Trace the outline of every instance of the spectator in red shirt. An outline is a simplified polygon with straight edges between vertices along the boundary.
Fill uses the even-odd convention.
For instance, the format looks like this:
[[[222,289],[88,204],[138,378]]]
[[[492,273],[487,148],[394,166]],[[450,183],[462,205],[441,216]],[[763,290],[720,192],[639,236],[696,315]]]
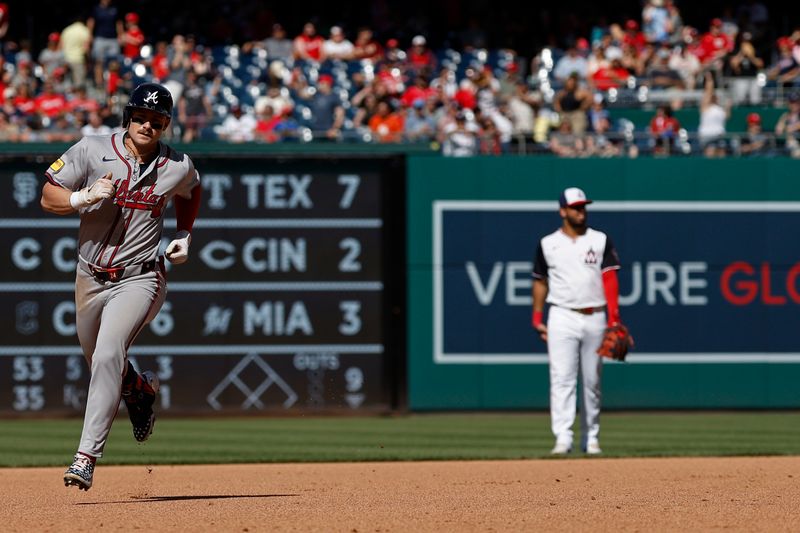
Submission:
[[[74,94],[68,99],[67,104],[68,110],[73,113],[85,113],[96,112],[100,110],[100,105],[96,100],[87,96],[87,92],[85,86],[79,86],[74,89]]]
[[[41,94],[35,98],[35,103],[36,111],[42,115],[53,118],[67,110],[67,101],[64,95],[55,92],[51,81],[46,81],[43,85]]]
[[[361,27],[358,31],[352,55],[353,59],[360,60],[368,60],[375,63],[381,60],[384,56],[383,48],[378,41],[373,38],[373,33],[371,29],[367,27]]]
[[[476,94],[477,88],[470,79],[462,79],[458,89],[453,98],[460,109],[474,109],[477,104]]]
[[[121,36],[122,49],[124,57],[134,60],[139,58],[142,45],[145,43],[145,37],[139,26],[139,15],[135,13],[131,12],[125,15],[125,30]]]
[[[121,63],[117,60],[111,60],[108,65],[105,77],[105,84],[106,94],[109,96],[114,96],[122,86],[123,82],[123,75],[121,69]]]
[[[436,90],[429,87],[428,79],[422,75],[417,75],[414,80],[414,84],[406,89],[401,98],[402,105],[407,108],[412,106],[417,99],[425,101],[429,98],[433,98],[436,97]]]
[[[311,22],[307,22],[304,26],[301,34],[294,39],[294,56],[296,59],[307,60],[318,62],[324,61],[322,48],[325,40],[317,34],[315,25]]]
[[[375,78],[379,86],[384,90],[386,94],[393,96],[399,95],[403,88],[403,79],[400,71],[387,62],[382,62],[379,66]]]
[[[656,113],[651,120],[649,128],[651,137],[653,144],[653,153],[661,155],[668,154],[673,150],[675,139],[678,134],[680,127],[679,121],[673,117],[671,108],[665,104],[657,108]]]
[[[160,83],[166,80],[170,73],[169,60],[168,45],[166,41],[158,41],[156,45],[156,51],[151,60],[151,70],[154,78]]]
[[[36,113],[36,103],[31,93],[30,87],[26,84],[21,84],[16,86],[16,93],[12,101],[16,113],[25,116],[30,116]]]
[[[721,68],[724,57],[733,50],[734,43],[730,36],[724,33],[722,30],[723,23],[721,19],[716,18],[711,21],[709,31],[701,37],[697,51],[698,57],[704,66],[712,66],[715,68]]]
[[[625,24],[625,32],[623,36],[622,43],[624,45],[629,45],[634,47],[639,53],[645,48],[647,41],[645,36],[639,29],[639,25],[637,21],[632,19],[628,19]]]
[[[629,71],[622,66],[621,60],[616,58],[611,61],[610,65],[599,68],[593,75],[591,79],[593,85],[595,89],[603,91],[613,88],[618,88],[626,84],[630,75]]]
[[[436,67],[436,58],[432,51],[427,48],[427,42],[425,37],[421,35],[416,35],[412,40],[412,44],[407,53],[407,61],[409,69],[419,73],[424,73],[429,74],[433,73]]]
[[[280,141],[280,136],[275,130],[276,126],[282,121],[282,115],[275,115],[272,106],[267,105],[262,109],[257,118],[257,121],[254,133],[256,139],[266,143],[272,143]]]

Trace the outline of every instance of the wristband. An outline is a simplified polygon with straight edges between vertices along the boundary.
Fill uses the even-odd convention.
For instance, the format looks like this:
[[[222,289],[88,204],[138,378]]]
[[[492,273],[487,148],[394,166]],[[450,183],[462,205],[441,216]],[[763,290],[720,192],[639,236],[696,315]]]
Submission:
[[[69,198],[69,202],[71,207],[76,210],[84,206],[83,189],[78,191],[72,192]]]
[[[535,328],[542,324],[543,318],[543,311],[533,311],[532,319],[532,323]]]

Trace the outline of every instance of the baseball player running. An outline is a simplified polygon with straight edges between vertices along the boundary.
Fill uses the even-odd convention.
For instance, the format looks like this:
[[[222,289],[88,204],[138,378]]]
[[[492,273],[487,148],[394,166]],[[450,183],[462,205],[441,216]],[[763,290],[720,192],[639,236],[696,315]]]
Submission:
[[[589,454],[600,454],[599,435],[599,418],[601,398],[601,358],[597,351],[602,342],[605,326],[619,322],[617,271],[620,265],[616,250],[607,234],[588,227],[586,205],[591,203],[581,189],[572,187],[564,190],[560,197],[559,213],[563,221],[559,229],[541,239],[537,249],[533,269],[533,305],[532,324],[547,345],[549,359],[551,427],[556,440],[552,454],[565,454],[571,452],[573,443],[573,426],[576,414],[576,394],[579,367],[583,385],[581,416],[582,451]],[[547,325],[542,321],[545,301],[550,304]]]
[[[78,339],[91,372],[83,429],[80,442],[72,464],[64,474],[65,485],[87,490],[92,486],[95,463],[101,456],[121,399],[125,401],[136,441],[145,442],[152,432],[155,420],[153,405],[159,385],[157,376],[151,372],[137,373],[127,358],[128,349],[142,328],[157,315],[166,297],[166,283],[163,257],[158,256],[165,206],[174,196],[177,221],[177,233],[166,249],[166,258],[176,265],[187,261],[192,229],[200,204],[199,176],[190,158],[166,145],[159,140],[172,117],[173,99],[166,87],[146,82],[134,90],[123,112],[123,131],[101,136],[85,137],[70,148],[48,168],[40,202],[45,211],[63,215],[79,212],[80,220],[75,297]]]

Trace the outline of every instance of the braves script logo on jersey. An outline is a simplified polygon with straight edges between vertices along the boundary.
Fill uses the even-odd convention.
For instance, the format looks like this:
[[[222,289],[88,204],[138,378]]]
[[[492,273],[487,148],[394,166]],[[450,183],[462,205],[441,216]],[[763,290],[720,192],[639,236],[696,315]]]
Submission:
[[[148,188],[143,187],[135,190],[129,190],[128,184],[128,180],[119,180],[116,185],[117,189],[114,199],[114,204],[118,206],[141,210],[150,210],[152,218],[157,218],[161,216],[166,199],[164,195],[154,194],[155,183]]]
[[[597,264],[598,260],[598,258],[596,252],[590,247],[585,257],[585,263],[588,264]]]
[[[148,103],[157,104],[158,104],[158,93],[154,91],[155,92],[149,92],[147,97],[144,98],[144,102]]]

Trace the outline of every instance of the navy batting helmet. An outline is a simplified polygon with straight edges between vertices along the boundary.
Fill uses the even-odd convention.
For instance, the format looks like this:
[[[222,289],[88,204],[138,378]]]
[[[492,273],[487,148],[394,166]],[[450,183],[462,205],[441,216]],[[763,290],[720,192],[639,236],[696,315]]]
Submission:
[[[143,83],[134,89],[130,96],[129,100],[123,111],[123,127],[127,127],[130,121],[131,113],[136,109],[150,110],[165,116],[168,119],[172,119],[173,101],[171,94],[164,86],[154,83]]]

